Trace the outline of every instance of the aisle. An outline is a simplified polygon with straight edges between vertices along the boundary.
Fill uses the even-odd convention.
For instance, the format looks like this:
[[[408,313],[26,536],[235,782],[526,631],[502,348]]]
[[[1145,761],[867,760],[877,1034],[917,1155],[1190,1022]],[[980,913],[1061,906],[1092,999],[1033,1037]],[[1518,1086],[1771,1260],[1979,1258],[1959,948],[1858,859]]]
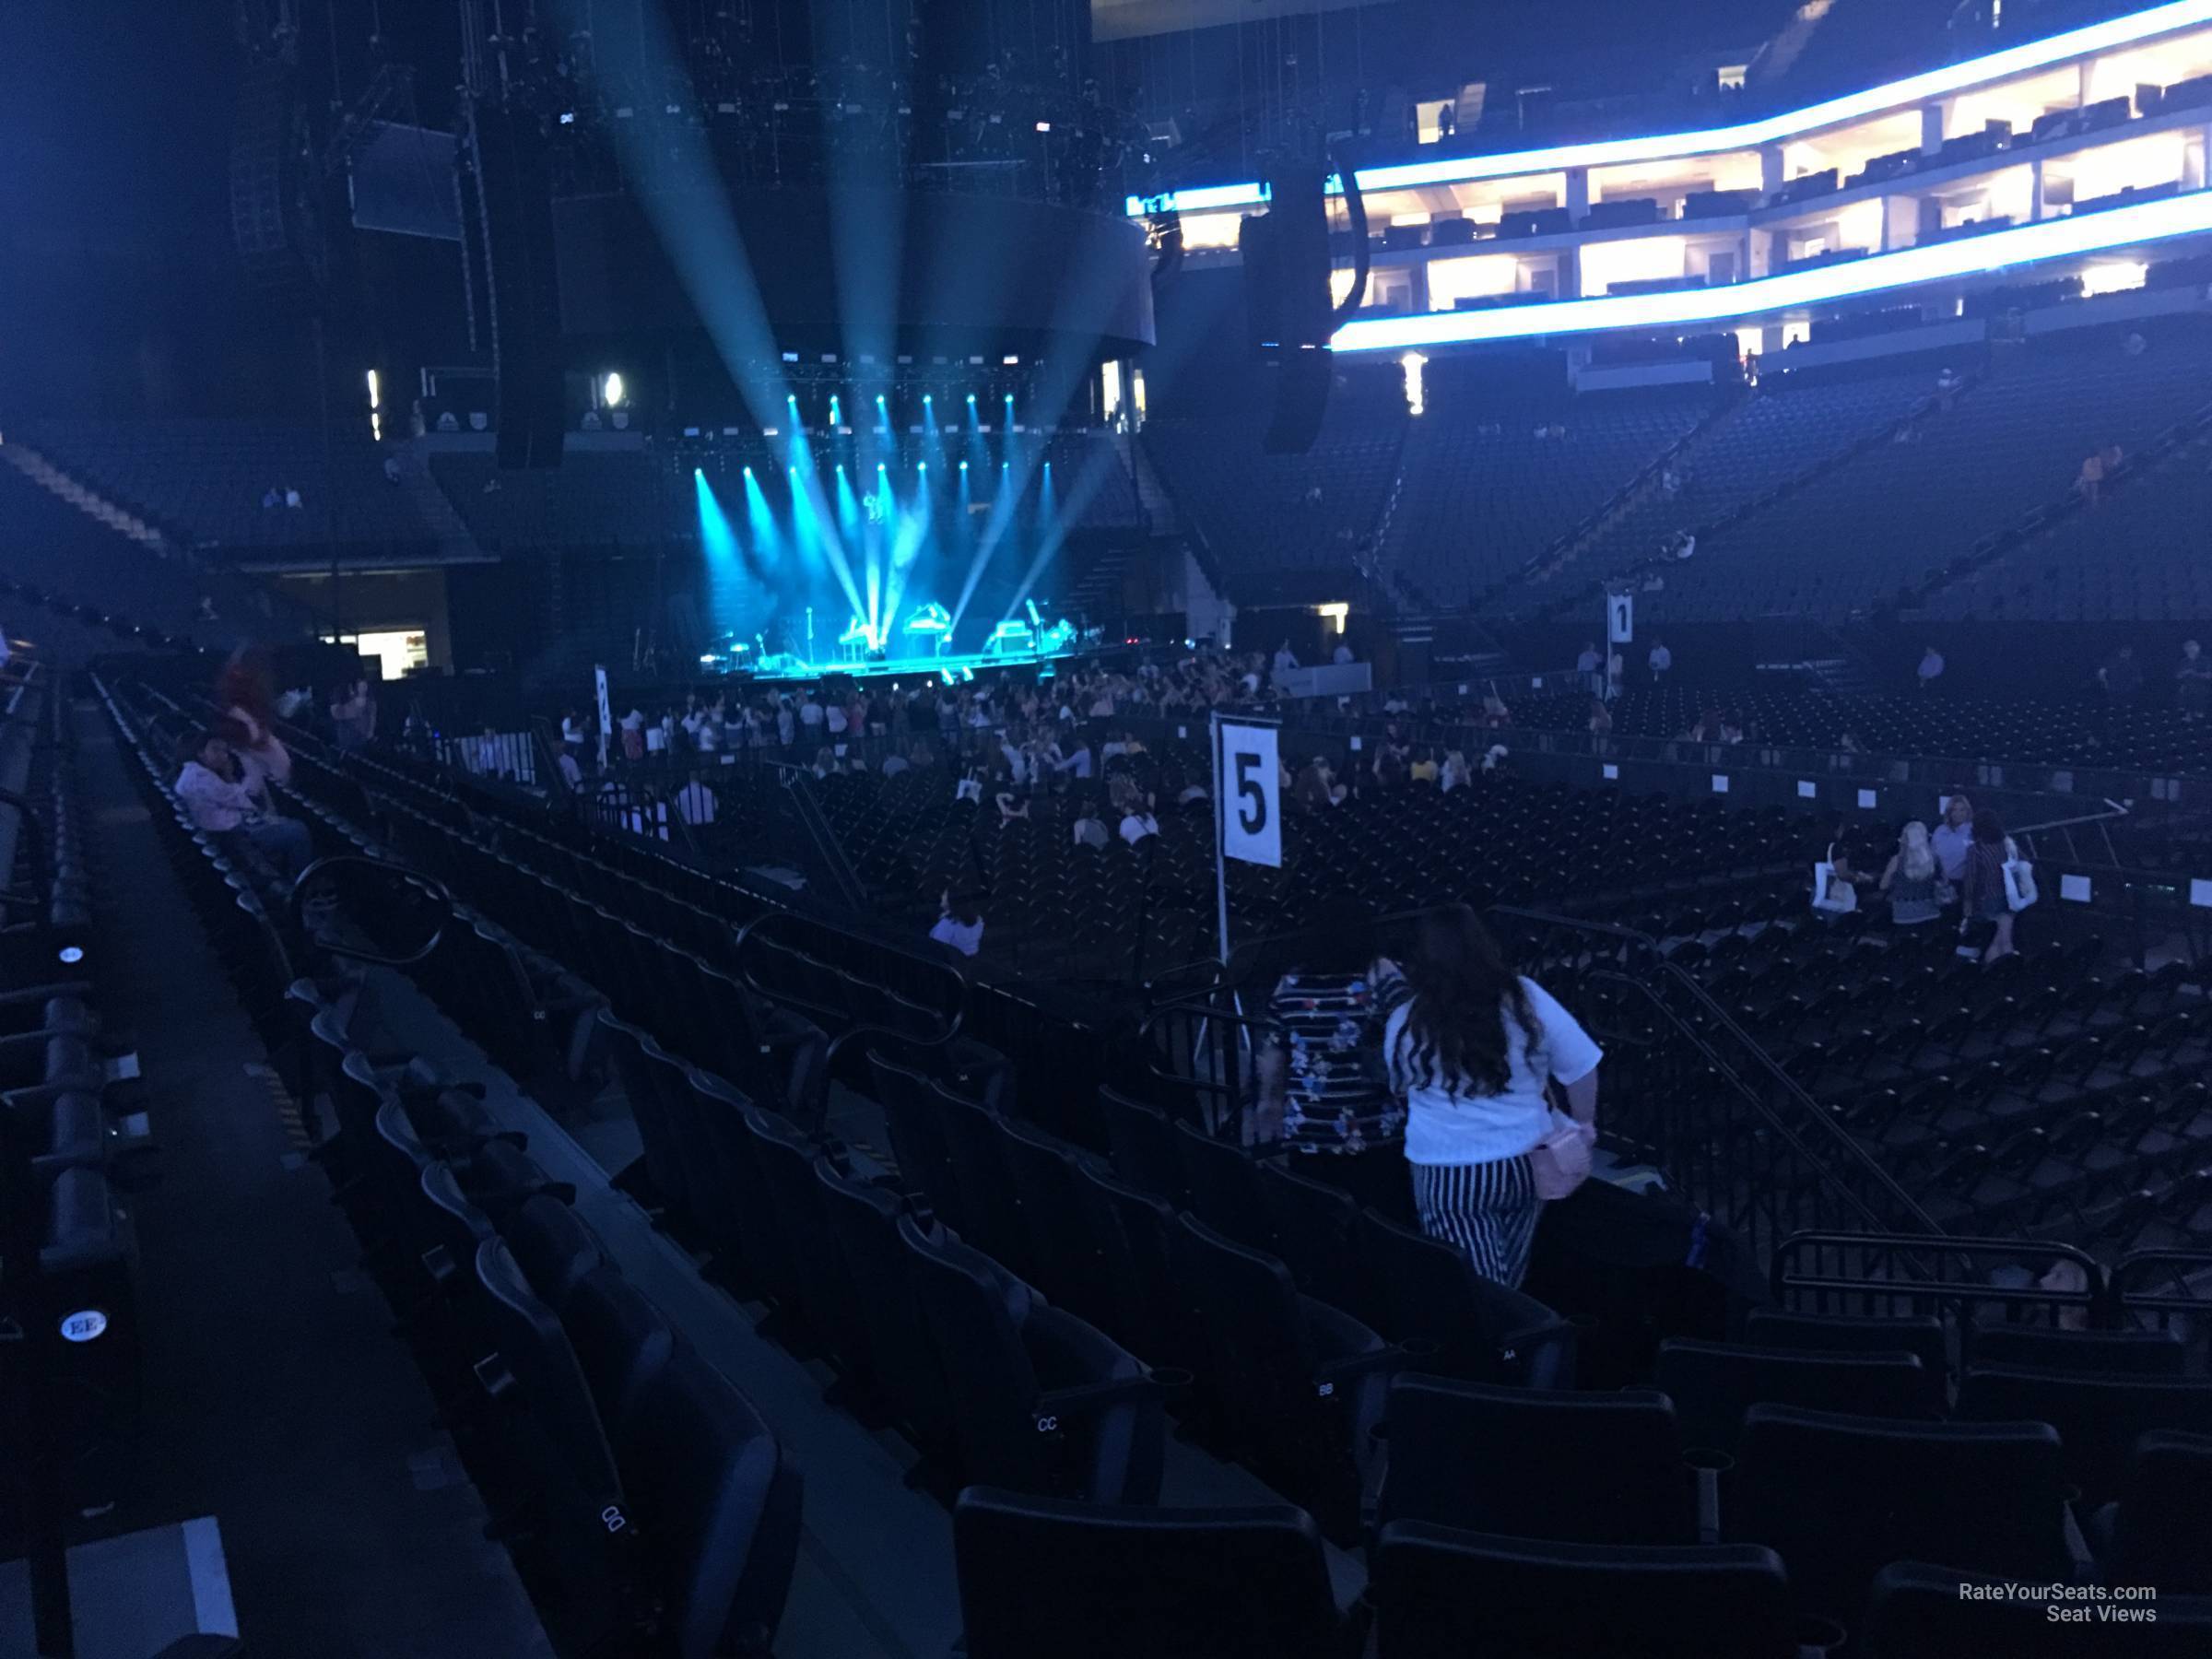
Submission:
[[[143,1485],[100,1528],[114,1533],[210,1512],[219,1520],[241,1631],[253,1653],[327,1659],[544,1659],[551,1651],[502,1548],[481,1536],[486,1512],[433,1417],[433,1404],[375,1288],[356,1267],[358,1253],[318,1168],[300,1159],[258,1065],[265,1058],[173,872],[104,712],[87,701],[74,711],[100,889],[104,1008],[135,1032],[159,1152],[156,1185],[130,1200],[139,1241],[147,1408]]]

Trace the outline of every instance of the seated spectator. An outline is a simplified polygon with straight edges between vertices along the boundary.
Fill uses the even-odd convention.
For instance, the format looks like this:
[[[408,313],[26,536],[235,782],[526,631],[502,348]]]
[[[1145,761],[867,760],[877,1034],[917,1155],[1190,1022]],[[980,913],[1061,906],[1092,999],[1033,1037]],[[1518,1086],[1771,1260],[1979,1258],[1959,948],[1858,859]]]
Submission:
[[[1119,827],[1120,837],[1134,848],[1145,840],[1158,836],[1159,828],[1157,818],[1154,815],[1151,798],[1147,795],[1129,801],[1124,811]]]
[[[1448,793],[1453,789],[1465,786],[1472,782],[1472,772],[1465,752],[1456,748],[1446,751],[1439,774],[1440,793]]]
[[[2099,504],[2105,470],[2102,452],[2093,452],[2082,461],[2075,484],[2075,488],[2086,506],[2093,508]]]
[[[983,779],[981,768],[970,767],[956,782],[955,802],[971,802],[981,805],[983,794]]]
[[[1935,920],[1940,912],[1938,866],[1925,823],[1914,819],[1904,826],[1898,847],[1879,878],[1878,889],[1889,899],[1891,923],[1900,926],[1918,925]]]
[[[259,781],[241,764],[219,732],[207,730],[193,738],[173,788],[196,826],[219,841],[243,840],[272,865],[288,885],[296,879],[311,861],[313,848],[305,824],[278,815],[266,791],[265,775]]]
[[[947,889],[942,896],[940,916],[930,930],[929,937],[968,958],[978,955],[984,930],[984,924],[976,894],[972,888],[962,888],[957,890]]]
[[[1000,771],[994,779],[994,797],[1001,822],[1026,820],[1030,818],[1029,802],[1019,794],[1017,784],[1009,773]]]
[[[558,769],[565,785],[571,790],[580,789],[584,779],[576,745],[564,743],[560,748],[557,763]]]
[[[1433,750],[1424,747],[1416,751],[1415,756],[1408,767],[1406,774],[1409,782],[1433,784],[1439,782],[1441,769]]]
[[[818,781],[826,779],[838,771],[837,755],[831,747],[826,746],[818,748],[813,764],[810,770],[813,776]]]
[[[1095,802],[1085,801],[1073,825],[1073,841],[1076,845],[1102,851],[1110,845],[1111,834],[1103,819],[1098,816]]]

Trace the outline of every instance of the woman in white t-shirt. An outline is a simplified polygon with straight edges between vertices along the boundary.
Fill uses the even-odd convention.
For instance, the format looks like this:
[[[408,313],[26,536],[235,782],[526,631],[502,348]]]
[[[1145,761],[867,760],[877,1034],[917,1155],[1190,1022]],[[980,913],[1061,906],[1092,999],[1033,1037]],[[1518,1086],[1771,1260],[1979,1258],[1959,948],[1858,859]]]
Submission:
[[[1600,1047],[1541,986],[1509,971],[1495,941],[1469,908],[1459,906],[1424,920],[1410,978],[1415,994],[1393,1012],[1382,1036],[1392,1088],[1406,1102],[1406,1145],[1419,1221],[1425,1233],[1466,1250],[1478,1272],[1500,1284],[1516,1288],[1526,1271],[1540,1209],[1529,1154],[1553,1132],[1547,1082],[1560,1084],[1573,1120],[1594,1137]]]

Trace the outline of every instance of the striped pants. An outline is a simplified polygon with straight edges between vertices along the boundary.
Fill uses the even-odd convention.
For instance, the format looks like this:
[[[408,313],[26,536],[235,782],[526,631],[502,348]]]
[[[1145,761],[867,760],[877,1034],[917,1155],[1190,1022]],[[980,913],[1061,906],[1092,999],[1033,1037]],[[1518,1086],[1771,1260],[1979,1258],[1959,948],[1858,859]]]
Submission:
[[[1527,1269],[1542,1203],[1535,1195],[1529,1159],[1524,1155],[1484,1163],[1463,1165],[1411,1165],[1415,1203],[1421,1229],[1429,1237],[1453,1244],[1467,1253],[1477,1272],[1498,1283],[1517,1289]]]

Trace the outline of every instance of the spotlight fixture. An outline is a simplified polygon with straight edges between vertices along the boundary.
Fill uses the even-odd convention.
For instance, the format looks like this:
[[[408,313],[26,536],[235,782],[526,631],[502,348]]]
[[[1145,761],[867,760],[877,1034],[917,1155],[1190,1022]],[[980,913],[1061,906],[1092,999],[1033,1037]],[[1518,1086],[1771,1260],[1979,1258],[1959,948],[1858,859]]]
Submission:
[[[626,394],[623,377],[619,372],[611,371],[605,376],[603,386],[603,398],[606,405],[610,407],[618,406],[623,403]]]

